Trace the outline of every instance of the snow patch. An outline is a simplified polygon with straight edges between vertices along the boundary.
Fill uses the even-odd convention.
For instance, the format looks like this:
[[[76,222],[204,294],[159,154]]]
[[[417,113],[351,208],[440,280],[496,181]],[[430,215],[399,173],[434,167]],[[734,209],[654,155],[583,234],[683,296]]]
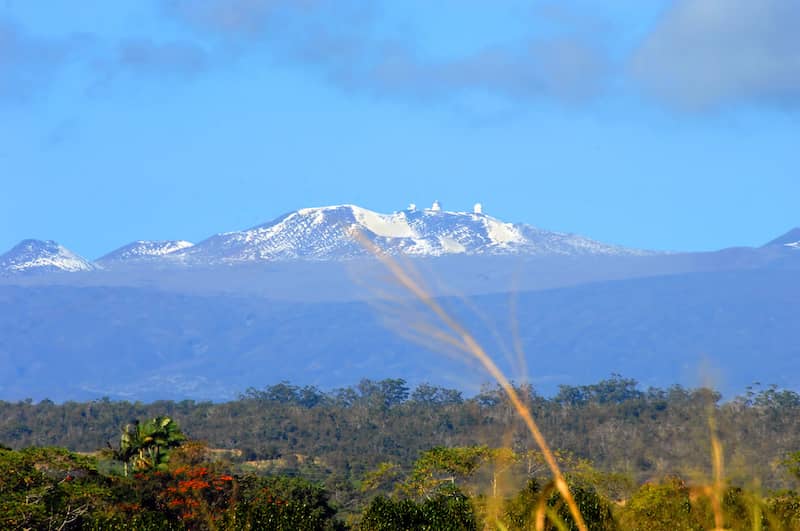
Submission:
[[[452,238],[444,236],[439,237],[439,241],[444,252],[450,254],[458,254],[466,252],[467,248],[463,245],[457,241]]]
[[[381,237],[394,238],[416,238],[417,235],[408,223],[405,214],[401,212],[393,215],[382,215],[366,209],[357,208],[353,208],[354,216],[358,223],[364,228]]]
[[[191,247],[195,244],[189,241],[181,240],[171,242],[163,247],[160,254],[168,254],[173,252]]]
[[[162,258],[193,246],[193,243],[183,240],[168,240],[160,241],[138,240],[113,251],[97,260],[99,264],[109,264],[130,261],[138,261]]]
[[[520,233],[515,229],[513,225],[501,222],[493,218],[487,218],[487,223],[486,221],[488,235],[492,242],[498,244],[518,243],[524,241],[524,239]]]

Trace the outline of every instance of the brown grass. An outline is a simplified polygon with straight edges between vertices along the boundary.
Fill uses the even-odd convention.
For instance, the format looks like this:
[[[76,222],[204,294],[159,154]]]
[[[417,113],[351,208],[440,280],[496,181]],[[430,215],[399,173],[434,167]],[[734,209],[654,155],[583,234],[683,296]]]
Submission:
[[[552,474],[555,487],[566,503],[577,527],[582,531],[587,531],[587,527],[553,453],[541,432],[532,415],[512,384],[473,336],[445,311],[418,279],[407,268],[402,266],[393,258],[382,251],[359,231],[354,231],[353,235],[364,247],[382,262],[397,282],[438,317],[442,323],[441,327],[425,327],[424,332],[434,339],[478,361],[481,365],[502,388],[511,403],[524,422],[543,455]],[[544,518],[537,518],[537,530],[544,529]]]

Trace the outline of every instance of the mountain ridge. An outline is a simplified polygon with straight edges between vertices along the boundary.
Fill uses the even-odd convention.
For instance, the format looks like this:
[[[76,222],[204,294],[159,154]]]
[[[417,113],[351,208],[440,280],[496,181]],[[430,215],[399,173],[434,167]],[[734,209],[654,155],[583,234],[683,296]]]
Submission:
[[[353,237],[352,230],[356,229],[382,252],[415,256],[439,256],[453,254],[627,254],[647,254],[651,252],[605,244],[580,236],[539,229],[528,225],[503,222],[478,210],[470,213],[445,211],[435,202],[433,208],[420,210],[413,207],[390,214],[382,214],[350,204],[301,209],[284,215],[270,222],[243,230],[217,234],[186,250],[177,252],[173,256],[189,261],[233,263],[257,260],[285,260],[302,259],[319,260],[344,259],[368,255],[369,251]]]
[[[183,240],[137,240],[108,253],[92,262],[68,250],[75,263],[83,263],[80,267],[51,260],[53,267],[47,269],[19,266],[0,267],[0,272],[6,273],[44,271],[85,271],[148,263],[169,266],[210,266],[242,263],[305,260],[336,261],[371,255],[353,234],[357,230],[382,252],[420,257],[430,257],[450,255],[616,255],[633,256],[655,254],[648,251],[607,244],[578,235],[546,230],[522,223],[507,223],[484,213],[479,205],[471,212],[445,211],[436,201],[431,208],[418,210],[413,205],[405,210],[384,214],[351,204],[306,208],[287,213],[273,220],[244,230],[218,233],[196,244]],[[33,248],[41,249],[43,254],[52,253],[46,249],[58,243],[39,241]],[[0,257],[12,263],[10,252]],[[27,263],[33,264],[37,260],[29,256]]]
[[[108,265],[119,262],[144,260],[161,257],[187,248],[193,246],[193,243],[185,240],[137,240],[114,250],[95,260],[95,263],[102,265]]]
[[[768,242],[764,247],[779,246],[789,247],[796,249],[800,249],[800,227],[795,227],[782,235]]]
[[[98,266],[56,242],[52,240],[25,239],[8,251],[0,256],[0,274],[31,273],[44,273],[61,271],[68,272],[83,272],[96,270]]]
[[[191,268],[298,261],[344,261],[372,254],[353,234],[356,230],[382,253],[415,257],[470,256],[578,257],[591,256],[635,257],[674,254],[633,248],[604,243],[580,235],[547,230],[523,223],[507,223],[485,213],[479,203],[472,212],[443,210],[438,200],[428,209],[417,209],[413,204],[404,210],[383,214],[352,204],[305,208],[289,212],[271,221],[242,230],[218,233],[195,244],[185,240],[137,240],[112,251],[92,262],[53,241],[25,240],[0,257],[0,275],[9,276],[24,273],[81,272],[110,269],[125,269],[153,266],[165,268]],[[800,249],[800,228],[796,228],[760,247],[766,250],[781,248]]]

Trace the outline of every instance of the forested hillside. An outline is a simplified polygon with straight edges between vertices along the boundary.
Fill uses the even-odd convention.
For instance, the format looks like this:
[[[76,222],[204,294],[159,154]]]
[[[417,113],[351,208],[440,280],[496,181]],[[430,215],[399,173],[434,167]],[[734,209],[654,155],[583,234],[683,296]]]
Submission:
[[[249,389],[237,400],[223,403],[161,401],[148,403],[102,400],[90,402],[0,402],[0,442],[14,448],[33,446],[61,446],[84,452],[94,451],[117,438],[120,426],[134,419],[166,415],[175,419],[192,439],[206,441],[211,447],[241,451],[241,460],[255,462],[264,469],[314,477],[331,484],[353,482],[384,461],[408,468],[423,450],[436,446],[486,445],[524,451],[533,444],[501,390],[492,386],[467,399],[459,391],[425,385],[410,389],[402,379],[378,381],[364,380],[355,386],[324,393],[313,387],[298,387],[284,382],[261,390]],[[768,487],[785,487],[789,478],[780,472],[778,464],[788,453],[800,449],[800,394],[773,388],[751,390],[737,398],[722,402],[718,393],[705,389],[640,389],[633,380],[615,377],[587,386],[562,386],[558,394],[546,399],[527,386],[521,389],[546,437],[554,447],[589,461],[602,470],[625,472],[637,481],[668,474],[709,469],[708,419],[711,412],[717,421],[730,475],[743,481],[757,478]]]
[[[296,529],[427,529],[476,530],[486,525],[499,529],[531,529],[539,515],[547,520],[546,529],[580,529],[554,485],[545,455],[536,447],[502,389],[489,387],[467,399],[458,391],[426,385],[410,389],[402,379],[370,380],[329,393],[285,383],[247,391],[237,400],[225,403],[161,401],[147,404],[105,400],[57,404],[47,401],[0,402],[0,507],[0,524],[12,529],[55,527],[66,529]],[[800,477],[800,395],[788,390],[756,389],[725,403],[710,389],[640,389],[633,380],[616,376],[589,386],[563,386],[553,398],[540,397],[530,386],[517,387],[552,447],[580,512],[590,529],[707,529],[721,521],[730,529],[794,529],[800,522],[800,499],[792,490]],[[713,457],[716,443],[722,444],[722,456]]]

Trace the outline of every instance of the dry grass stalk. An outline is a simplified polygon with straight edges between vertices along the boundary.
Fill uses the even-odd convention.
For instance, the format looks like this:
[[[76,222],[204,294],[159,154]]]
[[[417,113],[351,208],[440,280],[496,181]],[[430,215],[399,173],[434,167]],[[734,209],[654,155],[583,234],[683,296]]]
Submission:
[[[716,423],[713,411],[709,412],[709,425],[712,455],[712,460],[713,480],[711,492],[711,500],[715,523],[715,531],[722,531],[724,523],[722,507],[722,499],[725,487],[723,475],[723,459],[722,446],[717,433]]]
[[[582,531],[589,531],[557,462],[554,455],[533,418],[529,408],[525,405],[514,387],[495,363],[470,333],[459,324],[443,309],[423,286],[421,282],[417,280],[393,258],[385,253],[359,231],[354,231],[353,235],[363,246],[383,263],[398,282],[437,316],[445,326],[436,334],[436,338],[451,346],[477,359],[484,368],[498,383],[504,391],[517,412],[523,420],[543,455],[552,474],[555,486],[567,505],[577,527]]]
[[[725,493],[726,485],[724,478],[724,460],[723,456],[722,445],[718,435],[713,405],[709,405],[707,416],[710,438],[712,473],[711,482],[693,487],[690,491],[692,500],[693,501],[700,497],[706,497],[710,502],[714,520],[714,528],[710,531],[727,531],[724,527],[724,522],[723,499]]]

